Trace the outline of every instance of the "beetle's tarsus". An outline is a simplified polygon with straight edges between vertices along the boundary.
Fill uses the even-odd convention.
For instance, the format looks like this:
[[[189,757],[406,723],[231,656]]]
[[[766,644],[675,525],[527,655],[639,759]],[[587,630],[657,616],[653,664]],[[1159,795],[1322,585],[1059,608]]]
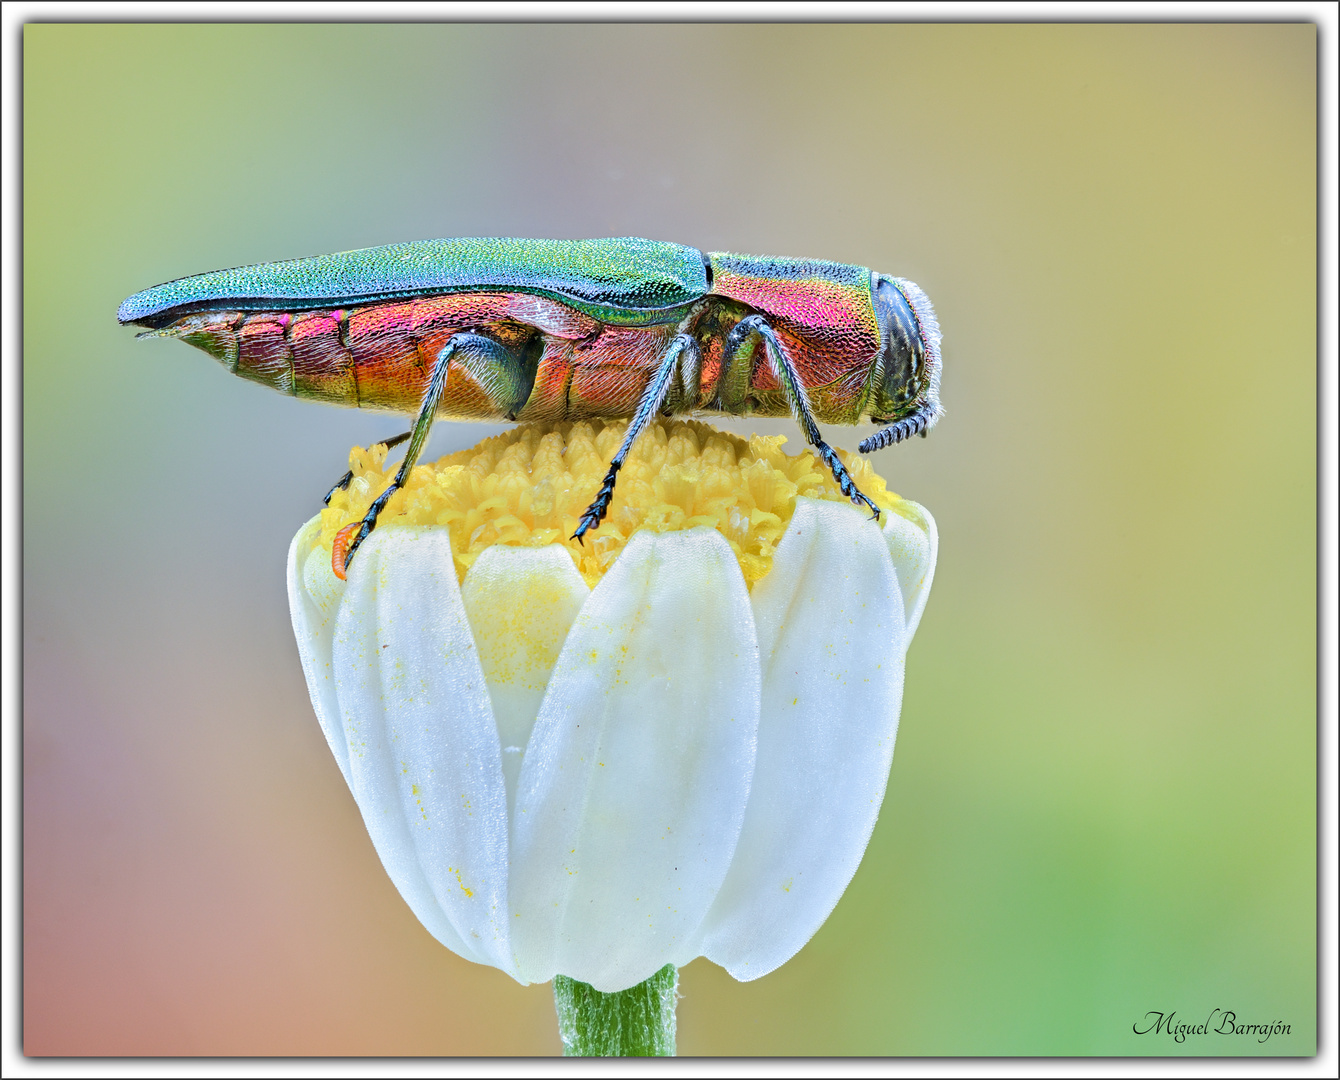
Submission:
[[[400,476],[375,500],[361,521],[346,526],[337,534],[336,543],[332,550],[332,568],[338,577],[344,579],[349,565],[356,551],[375,526],[379,515],[389,500],[401,486]],[[352,541],[347,541],[347,535],[357,527],[357,532]],[[341,538],[346,538],[346,545],[341,551],[339,544]]]
[[[337,489],[346,491],[353,478],[353,471],[349,470],[329,491],[324,498],[323,503],[328,506]],[[403,442],[411,436],[412,430],[371,445],[373,446],[381,445],[386,447],[388,451]]]
[[[577,529],[571,538],[583,543],[582,537],[588,530],[598,528],[600,522],[606,515],[613,496],[619,470],[637,438],[665,404],[672,377],[679,371],[682,383],[696,385],[700,357],[697,342],[685,331],[692,314],[680,324],[679,330],[660,361],[657,371],[649,383],[627,428],[622,444],[612,460],[599,492],[582,516]]]
[[[328,506],[332,498],[337,490],[347,490],[349,484],[353,478],[353,473],[350,469],[328,492],[324,497],[323,504]]]
[[[835,451],[825,442],[818,440],[814,444],[822,461],[828,465],[842,494],[848,497],[855,505],[867,507],[872,513],[874,521],[880,520],[880,510],[871,500],[860,491]]]
[[[618,472],[621,467],[622,461],[616,459],[612,464],[596,497],[581,517],[578,527],[570,539],[574,539],[584,546],[583,535],[589,530],[596,529],[607,513],[615,488]]]

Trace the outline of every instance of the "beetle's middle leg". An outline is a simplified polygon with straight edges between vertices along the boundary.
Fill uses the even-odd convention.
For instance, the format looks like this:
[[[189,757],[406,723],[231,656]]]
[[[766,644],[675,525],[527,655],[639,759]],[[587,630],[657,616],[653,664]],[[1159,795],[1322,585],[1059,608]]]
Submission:
[[[582,537],[587,531],[598,527],[608,510],[616,484],[617,475],[637,438],[659,412],[665,403],[675,376],[679,375],[679,394],[684,401],[691,403],[696,397],[700,374],[701,360],[697,343],[691,335],[681,332],[674,337],[637,406],[620,447],[613,459],[596,498],[583,514],[572,538],[583,544]]]
[[[727,370],[736,361],[747,357],[752,338],[761,339],[771,368],[783,390],[792,413],[807,439],[830,470],[842,493],[854,503],[866,506],[877,521],[880,517],[880,509],[859,490],[835,451],[823,440],[812,414],[806,389],[795,367],[775,332],[764,317],[756,314],[748,316],[735,325],[727,337],[724,351]]]
[[[353,554],[375,526],[378,517],[390,499],[406,482],[428,436],[446,385],[448,373],[453,362],[462,364],[494,396],[520,397],[520,402],[498,401],[500,407],[511,413],[523,403],[534,378],[534,369],[530,367],[528,383],[526,361],[490,337],[471,331],[463,331],[452,336],[438,355],[413,428],[408,434],[409,444],[395,479],[374,501],[361,522],[352,523],[337,534],[332,555],[332,569],[342,580]]]

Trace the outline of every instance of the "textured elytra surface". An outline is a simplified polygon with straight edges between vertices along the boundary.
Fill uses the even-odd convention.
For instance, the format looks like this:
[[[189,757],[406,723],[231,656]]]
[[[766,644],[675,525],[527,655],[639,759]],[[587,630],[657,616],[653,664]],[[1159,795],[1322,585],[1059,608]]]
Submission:
[[[687,305],[707,293],[707,280],[703,257],[697,249],[671,243],[634,238],[551,240],[500,238],[457,238],[420,241],[222,270],[178,279],[128,297],[117,313],[121,323],[152,321],[157,317],[209,307],[234,307],[244,310],[294,310],[465,291],[523,290],[565,299],[608,322],[639,321],[646,313]]]

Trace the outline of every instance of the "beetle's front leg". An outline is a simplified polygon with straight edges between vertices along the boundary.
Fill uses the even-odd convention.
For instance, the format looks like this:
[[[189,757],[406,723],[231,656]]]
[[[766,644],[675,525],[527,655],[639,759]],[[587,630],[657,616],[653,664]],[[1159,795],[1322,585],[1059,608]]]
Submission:
[[[629,424],[623,441],[612,461],[597,496],[582,516],[572,538],[581,543],[586,532],[599,526],[611,503],[618,473],[636,439],[663,407],[674,376],[678,375],[683,399],[688,402],[696,395],[701,361],[697,343],[688,333],[680,332],[672,341],[651,381],[648,385]]]
[[[810,444],[829,468],[842,493],[854,503],[869,508],[875,520],[880,518],[880,509],[859,490],[835,451],[823,440],[812,414],[806,389],[795,367],[775,332],[762,315],[749,315],[736,324],[727,337],[724,350],[727,373],[722,379],[729,378],[729,370],[738,355],[746,351],[752,338],[762,339],[768,361],[787,399],[788,405]]]
[[[395,492],[405,484],[427,438],[444,391],[452,362],[460,363],[486,388],[493,386],[504,388],[513,396],[521,393],[525,377],[525,362],[493,339],[470,330],[453,335],[438,355],[413,428],[409,434],[409,445],[395,479],[375,500],[362,520],[348,525],[336,535],[332,555],[332,568],[338,578],[344,579],[352,556],[374,527],[379,515]],[[523,391],[528,394],[530,388],[527,384]],[[529,375],[533,383],[534,369]],[[500,408],[508,403],[499,402]]]

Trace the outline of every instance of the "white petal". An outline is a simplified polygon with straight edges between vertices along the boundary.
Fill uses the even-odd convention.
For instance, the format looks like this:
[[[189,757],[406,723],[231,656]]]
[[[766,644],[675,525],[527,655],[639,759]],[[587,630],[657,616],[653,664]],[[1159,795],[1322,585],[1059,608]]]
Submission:
[[[462,598],[485,677],[500,738],[509,809],[514,805],[517,782],[526,746],[550,676],[566,636],[591,591],[577,571],[570,555],[559,544],[537,549],[495,545],[484,550],[467,572],[462,588]]]
[[[899,504],[898,511],[883,514],[883,532],[900,584],[906,617],[906,645],[910,643],[918,625],[928,597],[934,574],[938,545],[938,531],[931,513],[915,502],[904,501]]]
[[[695,955],[699,926],[720,887],[735,848],[753,771],[759,704],[759,666],[753,618],[742,574],[726,542],[713,530],[699,528],[672,534],[636,533],[589,598],[559,655],[523,764],[513,831],[513,934],[522,974],[535,982],[563,973],[608,992],[634,986],[667,963],[684,964]]]
[[[514,972],[506,918],[508,853],[506,803],[497,731],[455,575],[447,529],[383,526],[372,533],[353,560],[334,632],[333,660],[337,694],[349,751],[349,783],[385,869],[418,918],[440,942],[466,958]]]
[[[763,692],[755,779],[735,860],[707,921],[703,953],[743,982],[767,974],[795,954],[823,923],[853,876],[873,830],[889,774],[902,692],[905,624],[902,595],[880,528],[853,507],[801,498],[768,575],[756,584],[752,595],[763,669]]]
[[[331,660],[335,616],[346,585],[331,572],[330,557],[314,546],[320,530],[319,515],[301,528],[291,543],[287,564],[287,582],[291,616],[302,665],[312,703],[322,730],[345,780],[349,781],[349,756],[339,709]]]

